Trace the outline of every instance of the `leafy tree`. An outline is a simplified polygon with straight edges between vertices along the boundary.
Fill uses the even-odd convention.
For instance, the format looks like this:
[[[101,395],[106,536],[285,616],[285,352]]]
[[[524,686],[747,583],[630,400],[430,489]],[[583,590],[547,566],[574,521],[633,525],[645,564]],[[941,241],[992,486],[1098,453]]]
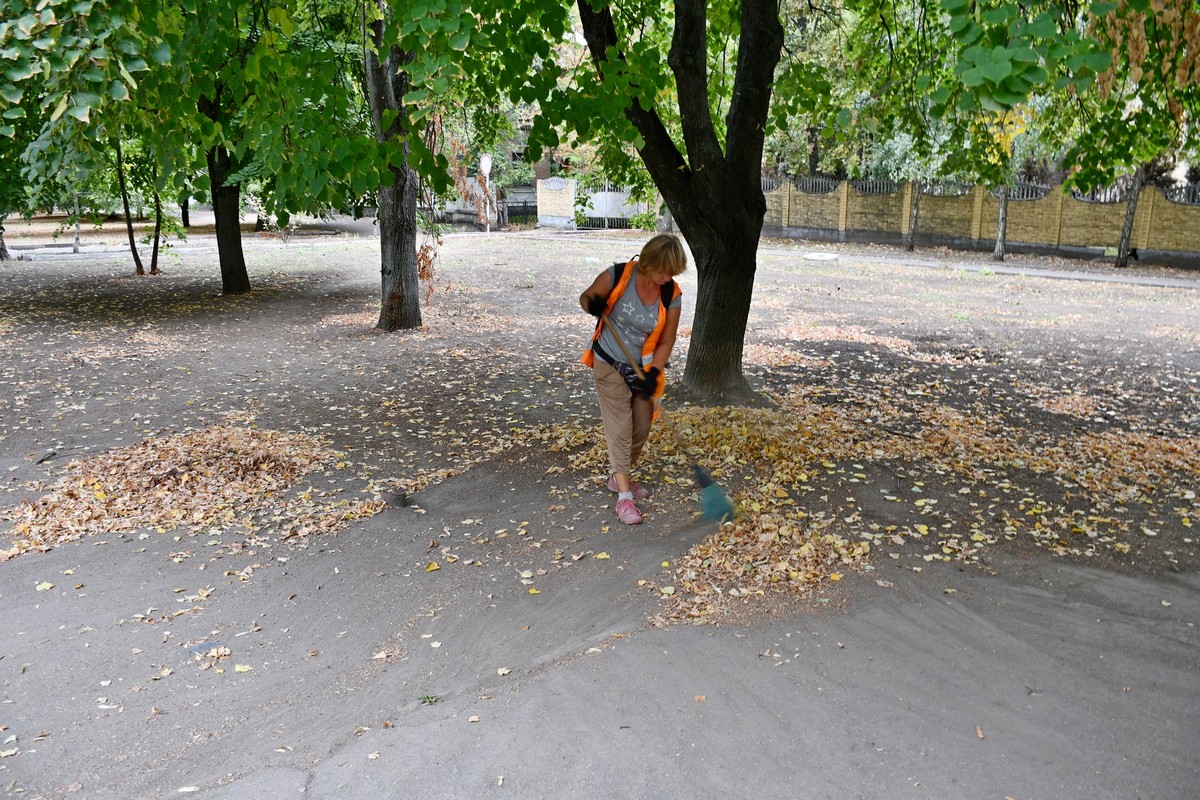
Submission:
[[[745,398],[749,390],[740,365],[756,267],[756,252],[766,206],[760,179],[769,107],[784,38],[778,4],[772,0],[744,0],[738,3],[679,0],[668,6],[658,0],[640,0],[617,7],[606,1],[579,0],[577,10],[588,59],[559,65],[552,49],[571,29],[568,6],[543,0],[515,0],[480,8],[480,41],[496,53],[497,63],[488,75],[518,99],[538,103],[541,111],[529,135],[533,153],[558,144],[564,136],[596,143],[600,158],[613,164],[628,160],[624,146],[631,142],[692,250],[698,278],[695,318],[683,384],[706,399]]]
[[[956,69],[962,82],[957,91],[948,89],[935,99],[942,107],[969,110],[980,107],[1000,113],[1018,107],[1037,91],[1068,92],[1074,99],[1059,109],[1076,113],[1079,132],[1064,158],[1069,184],[1084,190],[1112,184],[1120,174],[1132,172],[1129,201],[1118,252],[1118,266],[1127,263],[1129,238],[1146,164],[1167,152],[1196,153],[1200,139],[1195,123],[1200,105],[1200,13],[1191,0],[1126,0],[1090,4],[1044,0],[1018,5],[989,0],[942,0],[960,50]]]
[[[408,178],[412,167],[445,183],[445,159],[437,159],[421,140],[421,116],[452,88],[455,53],[465,49],[474,20],[457,1],[412,2],[395,11],[382,2],[363,4],[342,0],[109,0],[44,0],[32,11],[18,0],[0,0],[0,55],[11,63],[0,96],[0,110],[6,110],[34,75],[45,76],[50,123],[43,132],[44,146],[26,148],[33,175],[43,182],[73,159],[84,174],[97,166],[97,154],[126,129],[147,144],[157,166],[156,188],[183,200],[208,193],[213,201],[224,292],[235,293],[250,289],[240,239],[240,186],[247,179],[265,185],[264,208],[285,224],[291,214],[344,207],[379,187],[387,189]],[[416,303],[397,300],[396,288],[415,296],[416,265],[407,247],[385,246],[380,326],[388,329],[420,325]],[[394,68],[374,98],[401,93],[368,111],[368,63],[373,58],[385,67]],[[381,227],[391,227],[399,214],[413,228],[414,206],[382,199]],[[196,177],[197,155],[208,173]],[[376,135],[367,135],[368,120],[376,121]],[[366,27],[372,31],[371,42],[360,37]]]
[[[1200,155],[1200,135],[1194,130],[1200,118],[1200,10],[1192,0],[1129,0],[1117,3],[1098,3],[1090,10],[1089,31],[1098,39],[1101,50],[1110,57],[1110,66],[1096,77],[1098,100],[1089,124],[1066,157],[1077,169],[1073,179],[1078,186],[1089,187],[1113,183],[1119,170],[1131,170],[1126,212],[1118,247],[1116,267],[1127,267],[1136,205],[1150,165],[1168,154]]]
[[[14,91],[13,87],[0,84],[0,90],[12,103],[0,120],[0,124],[9,131],[9,136],[0,135],[0,262],[11,258],[4,240],[4,221],[12,213],[24,210],[27,206],[28,196],[27,185],[21,173],[22,155],[35,136],[41,124],[37,103],[32,101],[32,92],[28,98]]]
[[[914,250],[922,194],[931,181],[943,171],[947,150],[952,150],[964,133],[959,127],[932,118],[929,88],[949,81],[951,64],[947,56],[950,39],[935,0],[851,0],[858,22],[849,41],[856,68],[851,74],[861,96],[868,97],[866,124],[872,134],[880,133],[880,120],[891,122],[891,137],[884,136],[873,149],[874,169],[886,171],[886,177],[913,184],[909,224],[904,243],[907,250]]]
[[[854,50],[856,16],[847,4],[804,0],[787,0],[781,4],[780,13],[785,39],[773,95],[766,140],[767,169],[773,164],[789,174],[818,174],[845,171],[845,165],[862,142],[861,132],[869,139],[875,121],[859,115],[869,98],[857,78],[861,65]]]

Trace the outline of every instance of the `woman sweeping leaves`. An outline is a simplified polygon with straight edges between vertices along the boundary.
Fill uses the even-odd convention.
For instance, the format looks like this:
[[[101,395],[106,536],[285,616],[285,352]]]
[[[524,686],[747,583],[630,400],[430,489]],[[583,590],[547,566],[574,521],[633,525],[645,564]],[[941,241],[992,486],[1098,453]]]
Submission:
[[[618,493],[616,511],[622,523],[639,524],[643,517],[634,500],[650,496],[644,487],[632,481],[631,471],[638,461],[665,388],[665,368],[675,342],[681,311],[681,290],[674,278],[686,270],[686,254],[678,237],[660,233],[649,240],[636,258],[624,264],[618,263],[600,273],[580,298],[581,307],[598,319],[591,342],[580,361],[592,368],[603,422],[610,465],[609,490]],[[639,358],[642,375],[628,362],[630,358]]]

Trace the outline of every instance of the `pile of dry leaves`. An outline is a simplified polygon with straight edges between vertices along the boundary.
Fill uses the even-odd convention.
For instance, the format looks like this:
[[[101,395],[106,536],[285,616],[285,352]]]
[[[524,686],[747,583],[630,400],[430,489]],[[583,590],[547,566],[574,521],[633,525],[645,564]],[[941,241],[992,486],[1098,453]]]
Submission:
[[[1011,426],[930,401],[905,412],[879,396],[853,406],[826,402],[818,389],[803,387],[776,399],[777,408],[686,408],[672,411],[673,426],[691,454],[705,454],[704,463],[743,513],[685,554],[664,586],[654,585],[668,603],[667,615],[678,620],[708,620],[737,602],[774,593],[804,593],[865,563],[870,555],[914,540],[927,543],[925,560],[978,562],[990,547],[1021,537],[1057,555],[1126,555],[1138,538],[1156,535],[1143,521],[1146,517],[1189,529],[1200,512],[1193,487],[1200,481],[1200,440],[1130,431],[1059,435]],[[594,429],[561,425],[538,435],[551,449],[574,450],[571,467],[603,472],[605,454]],[[648,448],[665,474],[679,475],[688,458],[659,425]],[[864,512],[862,498],[874,493],[893,513]],[[896,475],[909,476],[903,489],[897,488]]]
[[[218,425],[196,431],[152,438],[139,444],[70,463],[67,472],[47,494],[4,512],[3,518],[11,521],[16,543],[12,549],[0,552],[0,559],[28,550],[43,550],[84,535],[120,533],[150,527],[162,532],[179,528],[238,527],[251,532],[265,524],[295,532],[330,528],[383,509],[383,503],[320,503],[303,494],[284,503],[283,494],[305,473],[337,463],[340,455],[309,435]],[[274,505],[285,509],[263,522],[258,521],[262,511]]]

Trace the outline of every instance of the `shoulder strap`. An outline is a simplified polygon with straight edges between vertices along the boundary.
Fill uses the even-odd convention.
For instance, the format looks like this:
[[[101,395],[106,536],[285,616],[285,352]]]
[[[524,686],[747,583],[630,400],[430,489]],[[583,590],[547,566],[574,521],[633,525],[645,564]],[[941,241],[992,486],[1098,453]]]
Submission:
[[[629,262],[614,262],[611,268],[610,268],[612,284],[612,289],[610,289],[610,296],[617,286],[621,279],[623,272],[629,264]]]
[[[661,288],[660,298],[664,309],[669,309],[674,297],[676,282],[672,279],[666,283]],[[610,269],[612,276],[612,281],[614,289],[619,281],[623,270],[627,267],[629,262],[615,262]]]
[[[675,283],[673,279],[662,285],[661,290],[661,301],[665,310],[669,310],[674,297]]]
[[[614,288],[620,279],[622,271],[626,265],[624,262],[614,262],[610,269],[612,280],[612,284]]]

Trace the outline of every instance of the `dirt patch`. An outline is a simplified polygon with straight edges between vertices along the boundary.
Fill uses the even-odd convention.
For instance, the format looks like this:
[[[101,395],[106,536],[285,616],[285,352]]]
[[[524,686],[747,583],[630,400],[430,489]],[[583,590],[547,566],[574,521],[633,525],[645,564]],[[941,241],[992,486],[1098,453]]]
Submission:
[[[704,409],[667,405],[679,439],[657,428],[640,475],[671,505],[694,510],[697,499],[687,466],[698,458],[745,513],[683,558],[672,575],[647,583],[684,619],[708,618],[729,605],[771,593],[807,592],[881,558],[987,563],[994,548],[1031,546],[1056,555],[1155,571],[1195,568],[1200,411],[1197,400],[1197,349],[1162,333],[1187,329],[1199,307],[1196,291],[978,274],[870,260],[877,249],[840,249],[838,262],[805,261],[792,242],[762,254],[746,348],[746,371],[774,408]],[[384,337],[372,330],[377,308],[369,238],[250,254],[255,291],[248,297],[217,298],[212,256],[180,257],[162,278],[135,280],[119,273],[64,275],[55,268],[10,271],[3,297],[11,393],[3,400],[16,421],[0,435],[38,460],[47,452],[104,451],[120,442],[210,426],[228,413],[251,415],[265,428],[318,435],[344,454],[330,502],[373,502],[409,496],[531,439],[571,456],[551,493],[565,498],[605,464],[586,378],[573,367],[588,324],[571,306],[579,285],[611,258],[592,255],[604,248],[620,255],[635,241],[630,235],[554,238],[536,234],[449,237],[421,330]],[[685,297],[694,298],[694,272],[684,278]],[[279,492],[277,517],[293,502]]]

